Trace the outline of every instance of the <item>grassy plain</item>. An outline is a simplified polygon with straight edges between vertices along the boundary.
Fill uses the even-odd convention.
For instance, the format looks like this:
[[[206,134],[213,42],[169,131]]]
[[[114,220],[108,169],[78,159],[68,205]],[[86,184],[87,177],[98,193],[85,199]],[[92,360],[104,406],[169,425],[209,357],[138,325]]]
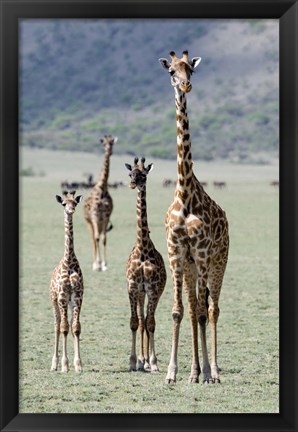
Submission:
[[[164,215],[173,195],[173,188],[162,188],[162,178],[176,178],[176,162],[156,160],[153,172],[149,175],[147,188],[148,216],[152,239],[165,260],[168,276],[167,284],[156,313],[156,348],[160,370],[160,374],[132,373],[128,372],[131,338],[129,326],[130,312],[126,287],[125,270],[126,260],[134,244],[136,233],[136,192],[125,187],[111,190],[114,201],[112,220],[114,228],[108,235],[108,272],[96,273],[91,270],[91,239],[83,218],[83,205],[78,206],[74,219],[75,249],[84,274],[85,290],[81,317],[82,329],[81,354],[85,371],[78,376],[72,367],[68,374],[50,372],[54,344],[53,321],[48,291],[51,272],[63,254],[64,237],[62,208],[55,202],[55,194],[60,193],[60,180],[82,180],[84,173],[92,172],[96,177],[103,157],[80,153],[69,153],[24,149],[21,156],[21,166],[44,176],[20,177],[20,264],[20,412],[25,413],[272,413],[279,413],[279,310],[278,281],[279,277],[278,190],[271,187],[269,182],[279,177],[277,164],[262,166],[242,166],[216,162],[206,163],[195,162],[194,167],[197,177],[210,183],[206,190],[226,210],[229,219],[231,242],[229,260],[220,301],[221,312],[218,329],[218,354],[221,371],[221,385],[190,385],[188,381],[191,359],[190,324],[186,313],[182,323],[178,355],[179,369],[176,385],[166,385],[164,381],[170,356],[172,324],[172,285],[166,250]],[[111,181],[128,179],[124,162],[131,163],[133,158],[113,156],[111,162]],[[212,184],[213,179],[227,181],[227,189],[215,190]],[[71,334],[68,346],[71,365],[73,350]]]

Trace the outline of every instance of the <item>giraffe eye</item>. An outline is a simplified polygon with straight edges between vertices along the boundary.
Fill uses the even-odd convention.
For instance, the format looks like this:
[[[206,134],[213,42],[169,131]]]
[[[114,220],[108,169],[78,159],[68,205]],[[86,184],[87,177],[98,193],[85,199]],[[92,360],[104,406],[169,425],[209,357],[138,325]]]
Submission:
[[[169,73],[172,77],[173,76],[175,72],[174,70],[170,70]]]

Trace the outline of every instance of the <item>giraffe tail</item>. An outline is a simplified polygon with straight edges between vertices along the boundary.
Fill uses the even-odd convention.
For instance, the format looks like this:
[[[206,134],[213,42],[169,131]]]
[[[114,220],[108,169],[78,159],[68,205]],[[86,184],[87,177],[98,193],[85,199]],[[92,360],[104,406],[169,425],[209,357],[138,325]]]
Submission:
[[[110,222],[109,226],[107,227],[106,232],[108,232],[112,230],[113,228],[113,224]]]

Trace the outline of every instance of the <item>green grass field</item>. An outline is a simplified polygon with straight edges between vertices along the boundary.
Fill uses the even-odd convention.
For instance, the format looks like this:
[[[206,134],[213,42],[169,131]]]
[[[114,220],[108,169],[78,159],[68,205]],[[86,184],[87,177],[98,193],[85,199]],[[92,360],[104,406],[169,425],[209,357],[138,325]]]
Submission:
[[[218,357],[221,370],[221,385],[188,384],[191,360],[191,340],[190,325],[187,312],[182,322],[178,356],[179,370],[175,386],[164,383],[170,357],[172,330],[172,282],[167,260],[164,220],[165,212],[172,199],[174,188],[162,188],[162,179],[176,177],[176,162],[154,160],[154,170],[149,174],[147,188],[148,217],[152,240],[164,257],[168,275],[167,284],[156,313],[156,348],[160,370],[159,374],[128,372],[131,341],[129,324],[130,311],[125,278],[126,260],[134,244],[136,236],[136,192],[127,187],[110,190],[114,201],[112,219],[114,229],[108,233],[108,272],[96,273],[92,271],[91,239],[83,217],[83,202],[78,207],[74,219],[75,248],[84,276],[85,290],[81,316],[82,331],[81,352],[84,369],[83,374],[75,374],[72,364],[73,356],[72,336],[70,334],[68,346],[71,368],[68,374],[50,372],[54,343],[53,319],[49,295],[49,284],[52,271],[62,257],[64,244],[63,209],[56,203],[55,195],[60,193],[60,180],[82,180],[84,173],[92,172],[96,178],[103,158],[88,154],[54,152],[24,149],[21,156],[21,168],[31,168],[38,176],[20,177],[20,276],[20,413],[275,413],[279,412],[279,305],[278,285],[279,273],[278,190],[270,186],[270,182],[278,178],[278,165],[244,166],[214,162],[206,163],[195,162],[194,167],[197,178],[210,182],[206,190],[226,211],[230,225],[230,255],[220,301],[221,312],[218,327]],[[133,157],[112,156],[110,180],[129,181],[124,163],[132,163]],[[215,190],[212,184],[213,179],[227,181],[227,189]]]

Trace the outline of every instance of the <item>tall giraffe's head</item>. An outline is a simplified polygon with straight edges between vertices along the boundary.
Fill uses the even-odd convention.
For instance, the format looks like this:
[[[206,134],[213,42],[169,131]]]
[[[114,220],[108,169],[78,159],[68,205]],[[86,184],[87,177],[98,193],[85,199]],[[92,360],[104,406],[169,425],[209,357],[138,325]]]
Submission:
[[[171,77],[171,84],[176,88],[182,92],[187,93],[191,91],[192,87],[190,80],[192,74],[201,61],[201,57],[195,57],[189,60],[188,55],[188,51],[183,51],[183,55],[181,59],[177,57],[174,51],[171,51],[169,54],[171,58],[171,62],[164,58],[160,58],[159,60],[162,66],[170,73]]]
[[[134,164],[133,168],[130,164],[125,164],[126,167],[129,171],[129,175],[131,179],[129,186],[131,189],[135,189],[137,187],[139,191],[142,191],[145,187],[148,173],[153,169],[153,164],[151,163],[146,168],[144,164],[145,162],[145,157],[141,158],[141,161],[139,165],[138,163],[139,159],[136,157],[134,160]]]
[[[117,142],[118,138],[111,135],[104,135],[104,137],[99,140],[102,145],[103,143],[104,150],[109,156],[112,155],[113,151],[113,144]]]
[[[75,209],[77,205],[82,199],[82,195],[78,195],[77,197],[74,197],[76,191],[69,192],[65,191],[62,192],[63,196],[63,197],[56,195],[56,198],[57,202],[61,204],[64,208],[64,212],[68,215],[72,215],[75,211]]]

